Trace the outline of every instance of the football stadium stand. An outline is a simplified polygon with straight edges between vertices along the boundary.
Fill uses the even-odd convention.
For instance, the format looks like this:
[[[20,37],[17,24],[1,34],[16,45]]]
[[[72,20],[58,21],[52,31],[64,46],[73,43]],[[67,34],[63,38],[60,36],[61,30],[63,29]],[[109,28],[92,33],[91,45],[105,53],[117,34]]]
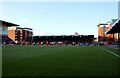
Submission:
[[[9,44],[11,42],[13,44],[20,43],[24,41],[27,42],[31,42],[32,40],[33,32],[31,28],[26,28],[28,27],[23,28],[19,27],[19,25],[8,22],[1,20],[0,21],[0,28],[1,26],[0,31],[1,31],[0,34],[0,44]]]
[[[7,43],[5,44],[12,42],[10,41],[15,42],[9,38],[8,35],[8,27],[16,26],[20,26],[19,25],[8,22],[0,20],[0,21],[2,24],[0,25],[2,25],[0,30],[2,31],[0,34],[1,38],[2,36],[1,40],[2,38],[2,43]]]
[[[75,44],[84,43],[90,43],[94,42],[94,35],[81,35],[77,36],[73,35],[59,35],[61,36],[55,35],[51,35],[53,36],[33,36],[33,42],[38,43],[38,42],[42,42],[45,43],[46,41],[51,42],[51,41],[54,42],[62,42],[67,45],[70,44],[72,44],[74,41]]]
[[[105,32],[105,34],[112,34],[116,34],[117,36],[117,40],[115,40],[117,41],[113,40],[114,44],[115,42],[119,49],[120,47],[120,0],[118,3],[118,18],[116,22],[114,23],[113,24],[108,30],[108,31]],[[114,35],[113,35],[113,39],[114,39]]]

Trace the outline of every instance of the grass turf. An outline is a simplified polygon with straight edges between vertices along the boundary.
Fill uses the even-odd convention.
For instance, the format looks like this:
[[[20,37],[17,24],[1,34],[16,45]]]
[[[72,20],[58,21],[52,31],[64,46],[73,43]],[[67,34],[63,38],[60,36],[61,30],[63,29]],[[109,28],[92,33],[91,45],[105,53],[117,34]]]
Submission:
[[[78,46],[63,46],[65,47],[55,46],[50,47],[42,46],[3,46],[2,49],[2,56],[3,54],[2,61],[3,59],[2,64],[2,73],[3,77],[8,76],[117,76],[119,73],[119,64],[120,60],[118,57],[114,56],[113,55],[98,47],[94,46],[82,46],[84,47]]]

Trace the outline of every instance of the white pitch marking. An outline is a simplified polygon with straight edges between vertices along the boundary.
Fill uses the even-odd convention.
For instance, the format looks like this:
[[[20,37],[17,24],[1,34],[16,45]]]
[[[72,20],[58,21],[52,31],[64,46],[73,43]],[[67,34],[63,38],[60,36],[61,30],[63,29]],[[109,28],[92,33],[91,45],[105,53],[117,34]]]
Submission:
[[[120,56],[114,53],[113,52],[101,47],[102,49],[116,56],[120,58]]]

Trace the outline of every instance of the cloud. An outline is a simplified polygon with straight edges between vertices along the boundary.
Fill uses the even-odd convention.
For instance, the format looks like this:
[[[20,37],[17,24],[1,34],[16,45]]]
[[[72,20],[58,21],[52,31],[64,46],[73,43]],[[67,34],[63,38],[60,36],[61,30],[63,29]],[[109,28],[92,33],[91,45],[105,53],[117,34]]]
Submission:
[[[21,21],[24,23],[27,23],[29,21],[25,19]]]

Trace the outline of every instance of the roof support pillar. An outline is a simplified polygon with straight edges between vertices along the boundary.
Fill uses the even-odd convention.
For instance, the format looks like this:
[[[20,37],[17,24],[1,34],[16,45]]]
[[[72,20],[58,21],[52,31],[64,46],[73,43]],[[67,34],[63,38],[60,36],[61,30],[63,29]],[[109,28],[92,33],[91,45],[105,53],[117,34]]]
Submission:
[[[113,43],[114,41],[114,32],[113,34]]]

